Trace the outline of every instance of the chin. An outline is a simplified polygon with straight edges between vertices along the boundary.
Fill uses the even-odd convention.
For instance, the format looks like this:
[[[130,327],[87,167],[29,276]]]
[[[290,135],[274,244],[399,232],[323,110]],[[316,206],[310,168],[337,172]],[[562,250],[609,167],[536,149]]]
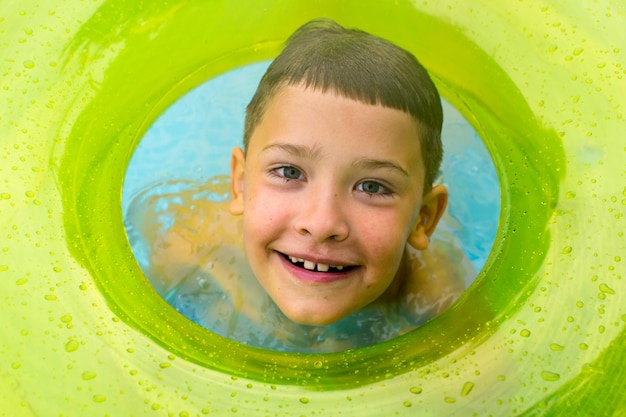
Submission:
[[[337,313],[333,314],[324,314],[322,315],[318,313],[314,314],[309,312],[303,311],[291,311],[288,309],[284,309],[280,308],[284,315],[292,321],[302,325],[317,326],[323,326],[330,325],[340,320],[349,314],[341,314]]]

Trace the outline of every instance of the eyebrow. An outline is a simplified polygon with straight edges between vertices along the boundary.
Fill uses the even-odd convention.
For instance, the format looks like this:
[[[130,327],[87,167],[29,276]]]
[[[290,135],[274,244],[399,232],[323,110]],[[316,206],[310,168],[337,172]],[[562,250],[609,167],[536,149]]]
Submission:
[[[389,169],[397,171],[405,177],[409,177],[409,173],[402,167],[398,164],[394,162],[386,160],[366,159],[361,159],[353,163],[354,167],[368,170],[381,169]]]
[[[265,146],[260,152],[264,152],[276,149],[284,151],[294,156],[305,158],[315,158],[319,154],[319,150],[313,147],[302,145],[297,145],[282,143],[276,143]]]
[[[265,152],[276,149],[284,151],[294,156],[312,159],[318,156],[320,150],[313,147],[302,145],[296,145],[284,143],[276,143],[265,146],[260,152]],[[390,169],[398,172],[402,175],[406,177],[410,176],[407,170],[393,161],[366,158],[357,160],[353,163],[353,167],[367,170],[384,169]]]

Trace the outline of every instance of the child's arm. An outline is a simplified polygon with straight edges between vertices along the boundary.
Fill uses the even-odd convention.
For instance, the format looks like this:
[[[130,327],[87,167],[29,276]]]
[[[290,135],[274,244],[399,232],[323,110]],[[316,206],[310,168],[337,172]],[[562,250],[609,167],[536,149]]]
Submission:
[[[199,276],[210,276],[214,284],[219,286],[230,298],[237,312],[246,316],[254,322],[263,321],[258,312],[264,310],[258,305],[262,298],[263,292],[250,271],[241,243],[241,218],[232,216],[227,211],[226,204],[212,201],[185,201],[183,205],[171,204],[168,208],[167,217],[175,219],[169,228],[165,228],[155,219],[144,223],[155,230],[144,230],[152,239],[152,247],[150,253],[150,281],[163,296],[187,279],[194,279]]]

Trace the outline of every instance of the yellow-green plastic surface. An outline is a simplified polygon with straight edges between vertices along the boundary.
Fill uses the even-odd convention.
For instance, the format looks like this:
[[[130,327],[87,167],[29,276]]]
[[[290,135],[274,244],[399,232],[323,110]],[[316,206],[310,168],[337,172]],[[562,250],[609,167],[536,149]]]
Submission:
[[[626,203],[626,6],[622,1],[576,2],[529,0],[479,1],[287,0],[264,1],[0,0],[0,416],[416,416],[626,416],[626,242],[624,238]],[[120,196],[125,170],[135,146],[160,113],[189,90],[221,72],[275,56],[288,35],[305,21],[322,16],[380,35],[412,51],[431,72],[443,96],[464,114],[480,134],[495,161],[501,183],[502,209],[495,247],[475,283],[451,310],[404,337],[369,348],[336,354],[287,354],[251,348],[214,335],[177,314],[149,285],[135,261],[124,232]]]

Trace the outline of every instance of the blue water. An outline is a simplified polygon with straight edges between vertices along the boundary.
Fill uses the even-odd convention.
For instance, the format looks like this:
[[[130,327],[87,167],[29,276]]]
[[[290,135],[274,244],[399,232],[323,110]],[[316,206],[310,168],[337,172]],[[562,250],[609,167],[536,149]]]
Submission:
[[[175,220],[170,209],[183,203],[183,193],[193,200],[223,201],[229,197],[220,187],[208,190],[204,185],[208,180],[217,185],[226,182],[224,175],[229,173],[231,148],[241,145],[245,108],[268,64],[264,62],[237,69],[215,78],[182,97],[161,116],[148,131],[136,149],[128,168],[124,184],[122,205],[125,215],[132,206],[150,201],[160,228],[165,231]],[[262,326],[238,314],[228,295],[212,282],[210,274],[192,274],[176,288],[159,292],[178,311],[190,319],[218,333],[246,343],[270,349],[289,351],[338,351],[337,345],[327,345],[326,340],[331,338],[346,348],[365,346],[394,337],[422,323],[422,318],[408,316],[401,306],[393,305],[370,307],[331,326],[303,326],[289,322],[268,298],[262,301],[264,320]],[[465,276],[466,286],[470,285],[488,256],[495,236],[499,214],[499,184],[492,160],[476,132],[454,108],[444,102],[444,153],[441,182],[449,188],[449,207],[434,237],[461,248],[476,270]],[[148,278],[156,284],[157,279],[149,258],[154,255],[152,243],[143,234],[135,213],[126,217],[127,233],[136,258]]]

